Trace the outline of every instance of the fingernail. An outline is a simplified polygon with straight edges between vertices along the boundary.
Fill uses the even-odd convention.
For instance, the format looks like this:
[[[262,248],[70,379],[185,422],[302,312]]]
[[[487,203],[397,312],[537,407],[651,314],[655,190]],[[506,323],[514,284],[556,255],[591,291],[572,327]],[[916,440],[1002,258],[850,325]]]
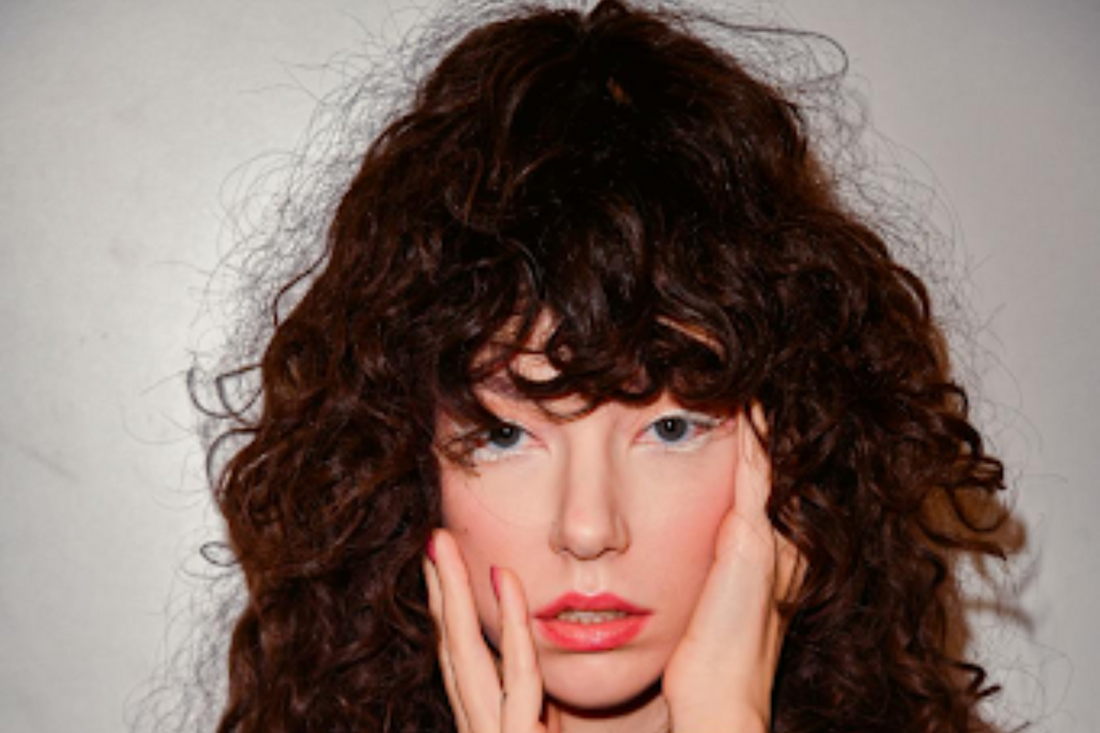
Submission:
[[[430,537],[426,546],[426,553],[429,559],[434,563],[436,562],[435,547],[435,537],[434,532]]]
[[[499,602],[500,597],[499,582],[499,569],[495,566],[491,566],[490,573],[491,581],[495,597],[496,597]]]

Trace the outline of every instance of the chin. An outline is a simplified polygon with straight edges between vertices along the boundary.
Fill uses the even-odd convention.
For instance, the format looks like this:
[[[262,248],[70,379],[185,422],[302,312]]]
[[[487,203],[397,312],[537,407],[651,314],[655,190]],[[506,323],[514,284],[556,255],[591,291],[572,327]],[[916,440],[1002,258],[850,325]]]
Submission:
[[[562,706],[577,712],[599,713],[603,711],[609,712],[643,703],[659,691],[659,682],[663,665],[653,660],[638,659],[636,655],[616,651],[600,653],[568,654],[553,652],[541,656],[540,661],[546,693]]]

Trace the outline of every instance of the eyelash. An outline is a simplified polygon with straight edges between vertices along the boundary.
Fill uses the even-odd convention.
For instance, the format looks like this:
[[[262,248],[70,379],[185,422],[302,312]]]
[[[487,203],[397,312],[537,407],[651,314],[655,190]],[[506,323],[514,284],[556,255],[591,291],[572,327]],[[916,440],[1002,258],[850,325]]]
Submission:
[[[721,426],[723,420],[703,413],[683,412],[663,415],[650,423],[641,434],[644,442],[672,450],[687,450],[694,446],[709,433]],[[495,426],[483,431],[476,436],[475,447],[469,456],[474,463],[488,463],[497,461],[523,449],[532,437],[528,430],[515,423],[503,421]],[[684,430],[683,434],[671,439],[660,437],[659,432],[663,427],[670,428],[674,426]],[[500,439],[511,442],[506,445],[493,444]]]
[[[530,440],[530,433],[524,428],[514,423],[508,422],[501,422],[495,426],[483,431],[476,436],[475,442],[476,448],[471,452],[470,457],[475,463],[485,463],[499,460],[516,451]],[[494,434],[500,431],[513,432],[517,442],[502,447],[493,445]]]
[[[643,437],[648,437],[652,440],[647,441],[669,449],[686,449],[694,445],[708,434],[719,427],[723,421],[713,416],[701,413],[687,412],[680,412],[661,416],[649,424],[643,433]],[[669,423],[673,423],[685,430],[684,434],[671,440],[660,437],[657,432],[663,427],[668,427]]]

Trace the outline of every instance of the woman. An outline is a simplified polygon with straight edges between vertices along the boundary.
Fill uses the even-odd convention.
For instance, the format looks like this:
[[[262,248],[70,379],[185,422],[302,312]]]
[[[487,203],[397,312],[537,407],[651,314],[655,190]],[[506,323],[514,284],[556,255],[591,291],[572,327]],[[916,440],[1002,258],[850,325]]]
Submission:
[[[951,380],[944,343],[920,279],[893,260],[881,238],[844,206],[798,105],[690,32],[676,17],[605,0],[588,13],[529,9],[473,30],[427,75],[412,105],[371,144],[330,225],[325,253],[292,311],[279,320],[260,364],[262,408],[239,417],[232,434],[248,439],[223,468],[215,491],[249,594],[233,636],[223,731],[683,731],[962,731],[983,727],[975,707],[990,691],[982,669],[960,658],[951,602],[955,561],[961,552],[999,554],[992,539],[1003,470],[968,419],[964,392]]]

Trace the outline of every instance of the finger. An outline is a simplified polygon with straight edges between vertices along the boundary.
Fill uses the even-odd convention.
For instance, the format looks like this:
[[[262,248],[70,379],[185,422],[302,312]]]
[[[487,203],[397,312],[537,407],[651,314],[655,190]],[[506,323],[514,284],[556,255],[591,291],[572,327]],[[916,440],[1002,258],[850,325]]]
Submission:
[[[684,636],[667,667],[663,684],[677,730],[747,730],[745,720],[751,720],[755,729],[770,717],[770,699],[784,631],[776,602],[776,561],[780,541],[766,513],[771,490],[771,466],[759,436],[767,433],[760,408],[756,405],[738,418],[737,428],[736,500],[717,531],[714,560]]]
[[[767,515],[766,507],[771,490],[770,463],[758,436],[764,432],[762,412],[756,404],[750,414],[743,414],[737,425],[738,459],[735,478],[737,495],[733,510],[727,514],[719,528],[715,548],[715,562],[705,584],[688,631],[691,637],[706,639],[722,638],[723,634],[732,633],[749,619],[745,616],[751,608],[758,609],[754,623],[768,625],[768,618],[774,609],[776,560],[778,544],[777,535]]]
[[[483,637],[467,570],[459,549],[453,538],[446,530],[438,530],[435,535],[434,547],[437,571],[440,583],[443,613],[449,656],[454,672],[454,685],[471,730],[477,733],[500,730],[500,682],[494,659]]]
[[[740,631],[749,609],[770,610],[774,605],[773,569],[774,561],[771,539],[758,539],[759,530],[739,514],[731,513],[724,520],[719,532],[715,562],[708,575],[687,632],[689,638],[716,639]]]
[[[497,590],[501,613],[501,648],[503,672],[502,730],[508,733],[525,733],[541,730],[540,716],[543,700],[542,681],[531,631],[526,601],[519,579],[508,570],[499,569],[494,571],[494,585]]]
[[[771,527],[766,515],[766,509],[771,490],[771,466],[762,442],[768,433],[760,403],[754,403],[749,413],[741,417],[738,427],[738,448],[739,452],[737,472],[738,507],[749,510],[743,513],[753,527]]]
[[[428,592],[429,608],[440,637],[437,653],[446,692],[452,708],[458,733],[471,733],[467,716],[458,692],[453,663],[450,655],[447,630],[444,618],[442,591],[437,570],[434,563],[426,557],[423,560],[424,571]]]
[[[716,559],[721,560],[727,553],[736,553],[757,565],[771,560],[774,550],[774,530],[767,514],[767,505],[771,490],[771,476],[770,463],[761,444],[759,434],[763,434],[762,415],[759,406],[755,405],[750,414],[741,416],[738,422],[736,438],[738,445],[738,454],[735,481],[737,496],[733,510],[720,527],[716,545]]]
[[[715,561],[709,573],[687,629],[666,670],[663,689],[669,700],[675,730],[756,730],[742,726],[746,715],[766,721],[770,715],[770,702],[783,631],[773,593],[771,557],[753,561],[750,556],[767,554],[753,547],[762,543],[743,539],[756,533],[746,517],[731,511],[723,521]]]
[[[767,514],[767,506],[771,493],[771,465],[761,440],[769,433],[761,405],[755,402],[750,411],[741,421],[739,438],[738,493],[738,515],[744,518],[747,528],[727,527],[720,537],[719,547],[746,555],[746,559],[769,563],[776,599],[788,598],[801,574],[801,557],[794,545],[774,528]]]

